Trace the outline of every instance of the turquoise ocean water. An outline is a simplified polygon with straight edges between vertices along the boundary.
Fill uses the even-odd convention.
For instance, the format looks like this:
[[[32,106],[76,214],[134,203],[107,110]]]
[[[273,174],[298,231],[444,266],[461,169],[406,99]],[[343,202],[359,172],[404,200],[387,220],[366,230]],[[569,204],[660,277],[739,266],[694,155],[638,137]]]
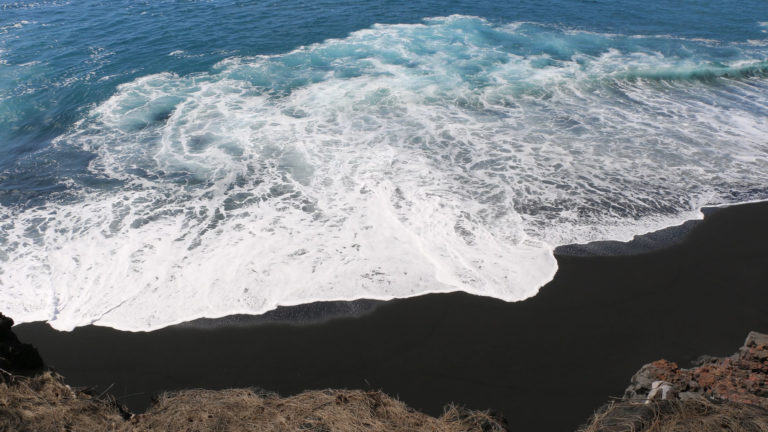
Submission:
[[[143,331],[194,318],[261,312],[283,305],[325,300],[401,297],[458,290],[514,301],[534,295],[557,271],[552,249],[566,243],[621,239],[698,217],[700,207],[768,198],[768,5],[765,1],[521,1],[517,2],[171,1],[56,1],[0,2],[0,291],[9,313],[20,321],[47,320],[62,330],[90,323]]]

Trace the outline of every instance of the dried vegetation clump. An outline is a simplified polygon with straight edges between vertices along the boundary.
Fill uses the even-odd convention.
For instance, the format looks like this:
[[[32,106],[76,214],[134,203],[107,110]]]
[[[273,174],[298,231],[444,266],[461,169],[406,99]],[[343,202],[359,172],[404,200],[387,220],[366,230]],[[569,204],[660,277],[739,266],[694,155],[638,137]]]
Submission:
[[[734,402],[706,400],[702,398],[689,400],[662,400],[645,403],[623,401],[608,404],[595,413],[587,425],[580,428],[578,432],[768,432],[768,410],[758,406]]]
[[[321,432],[370,431],[499,432],[507,430],[502,420],[484,412],[472,411],[451,405],[447,406],[443,415],[437,419],[409,408],[403,403],[377,391],[341,390],[310,391],[286,398],[252,389],[208,390],[189,390],[162,394],[154,405],[144,414],[130,415],[109,396],[102,395],[94,396],[75,390],[64,384],[60,376],[48,372],[32,377],[6,375],[0,383],[0,431],[38,432],[69,431],[73,432],[110,431],[128,432],[151,431],[183,431],[187,432],[220,431],[310,431]]]
[[[58,431],[121,431],[126,421],[117,404],[109,396],[95,397],[84,392],[74,390],[63,383],[60,375],[47,371],[32,377],[24,377],[3,373],[0,377],[0,431],[39,432]]]
[[[425,431],[454,432],[465,431],[500,432],[506,430],[502,422],[486,413],[466,410],[455,406],[448,406],[441,418],[435,418],[411,409],[403,403],[377,391],[343,390],[312,391],[285,398],[249,389],[234,389],[221,391],[199,390],[189,390],[161,395],[157,403],[145,414],[134,416],[130,421],[136,431],[169,430],[183,425],[186,431],[313,431],[317,432],[346,431]]]

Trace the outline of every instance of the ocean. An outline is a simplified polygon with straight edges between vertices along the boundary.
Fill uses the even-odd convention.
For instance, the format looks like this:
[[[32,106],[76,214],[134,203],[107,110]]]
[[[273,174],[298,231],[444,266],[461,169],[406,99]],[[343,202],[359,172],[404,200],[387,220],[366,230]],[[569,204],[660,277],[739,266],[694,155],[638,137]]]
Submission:
[[[768,4],[764,1],[597,1],[305,2],[301,1],[80,1],[0,2],[0,289],[5,313],[19,322],[46,321],[62,331],[93,323],[125,330],[150,330],[197,318],[263,313],[279,306],[331,300],[388,299],[456,290],[515,302],[533,296],[558,271],[553,251],[556,246],[603,240],[621,240],[701,217],[700,207],[768,199]]]

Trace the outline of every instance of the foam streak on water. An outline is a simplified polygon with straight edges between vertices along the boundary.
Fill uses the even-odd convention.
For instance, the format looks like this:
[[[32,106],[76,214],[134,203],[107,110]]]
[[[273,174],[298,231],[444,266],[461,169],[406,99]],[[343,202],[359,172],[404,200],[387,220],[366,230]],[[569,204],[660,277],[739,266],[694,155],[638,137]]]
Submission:
[[[557,271],[552,247],[577,242],[620,240],[699,216],[700,206],[767,198],[764,179],[768,178],[768,63],[760,45],[586,33],[527,23],[495,26],[479,18],[453,15],[412,25],[381,25],[281,55],[225,59],[210,72],[181,76],[169,73],[149,75],[125,84],[55,142],[56,150],[91,152],[89,180],[71,179],[68,192],[43,204],[0,208],[3,250],[0,285],[6,294],[7,312],[20,321],[48,320],[59,330],[92,323],[130,330],[148,330],[191,319],[241,313],[261,313],[278,306],[325,300],[384,299],[458,290],[514,301],[533,296]]]

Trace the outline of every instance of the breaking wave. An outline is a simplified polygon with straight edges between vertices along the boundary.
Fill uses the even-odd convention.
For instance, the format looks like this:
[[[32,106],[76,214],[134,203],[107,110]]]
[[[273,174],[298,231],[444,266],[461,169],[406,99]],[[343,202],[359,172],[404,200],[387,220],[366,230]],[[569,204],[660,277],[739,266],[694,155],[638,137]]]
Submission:
[[[406,25],[380,25],[280,55],[226,59],[207,72],[181,76],[169,73],[149,75],[125,84],[55,142],[54,151],[85,151],[92,155],[88,176],[62,179],[68,190],[42,204],[0,208],[2,253],[0,279],[9,313],[20,321],[47,320],[59,330],[92,323],[130,330],[148,330],[191,319],[241,313],[262,313],[278,306],[326,300],[385,299],[459,290],[515,302],[531,296],[554,276],[557,267],[552,252],[557,245],[612,239],[621,240],[699,216],[699,207],[767,198],[768,68],[761,47],[572,31],[533,23],[495,25],[477,17],[453,16]]]

